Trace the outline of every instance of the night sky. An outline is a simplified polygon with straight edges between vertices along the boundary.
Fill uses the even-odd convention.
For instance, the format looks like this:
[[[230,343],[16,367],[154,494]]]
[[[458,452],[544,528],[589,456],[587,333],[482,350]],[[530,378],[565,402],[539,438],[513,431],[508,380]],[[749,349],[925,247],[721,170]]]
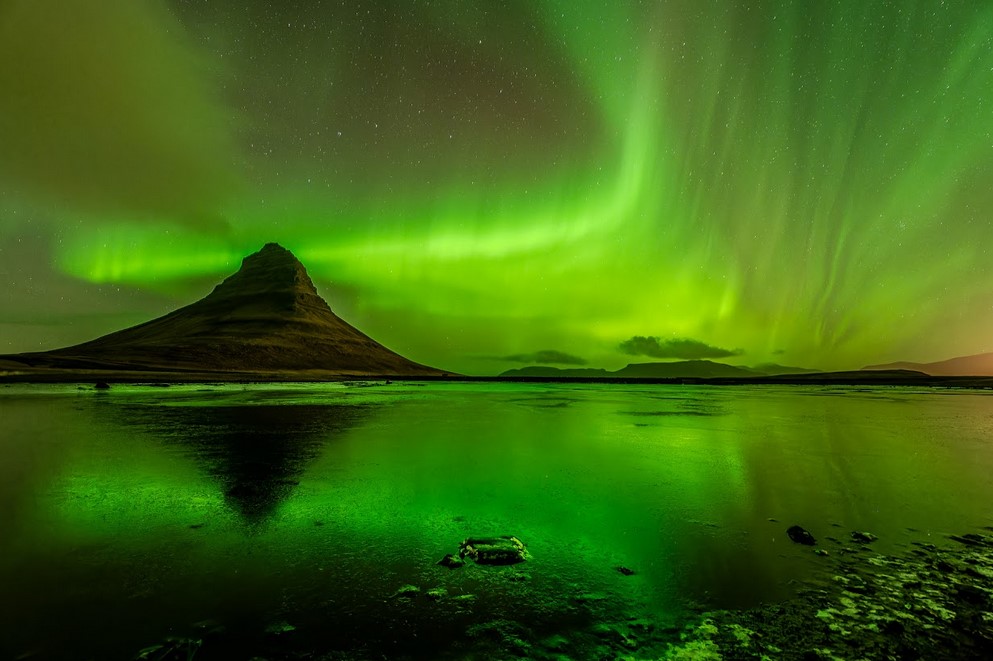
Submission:
[[[337,314],[385,345],[419,362],[468,373],[493,373],[532,362],[612,368],[659,359],[711,358],[735,364],[777,363],[839,370],[898,359],[927,361],[993,350],[993,3],[979,1],[771,0],[351,0],[0,0],[0,352],[54,349],[143,321],[200,298],[266,241],[277,241],[298,255]]]

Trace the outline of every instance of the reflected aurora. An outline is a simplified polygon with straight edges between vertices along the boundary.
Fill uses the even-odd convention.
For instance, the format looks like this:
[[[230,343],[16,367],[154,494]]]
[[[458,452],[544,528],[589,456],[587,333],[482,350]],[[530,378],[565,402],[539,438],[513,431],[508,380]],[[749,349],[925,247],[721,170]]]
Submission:
[[[600,617],[643,617],[661,625],[687,615],[685,600],[745,608],[787,598],[809,579],[829,579],[838,569],[784,535],[790,522],[802,522],[833,551],[829,536],[867,529],[879,536],[871,550],[884,555],[918,542],[935,543],[983,518],[989,501],[988,394],[884,388],[742,387],[434,383],[346,388],[337,384],[149,388],[119,385],[104,393],[70,386],[16,386],[2,402],[5,419],[13,421],[7,442],[5,514],[0,520],[0,584],[8,598],[7,633],[15,652],[40,646],[101,658],[124,658],[165,636],[203,636],[211,658],[231,658],[222,645],[315,649],[399,650],[419,658],[438,658],[448,645],[476,645],[469,627],[499,618],[524,622],[541,641],[545,627],[583,642],[582,603],[591,600]],[[254,462],[250,471],[260,485],[287,482],[263,508],[247,508],[229,493],[246,473],[238,462],[255,440],[246,422],[254,417],[274,420],[258,427],[267,447],[287,420],[302,419],[283,433],[287,462]],[[510,533],[524,540],[532,557],[525,565],[448,569],[434,564],[467,537]],[[452,599],[399,601],[393,595],[406,584],[446,589]],[[271,641],[269,627],[285,622],[297,628],[296,635]],[[229,635],[209,640],[202,621],[225,626]],[[60,615],[60,628],[38,613]],[[470,593],[470,606],[453,598]]]

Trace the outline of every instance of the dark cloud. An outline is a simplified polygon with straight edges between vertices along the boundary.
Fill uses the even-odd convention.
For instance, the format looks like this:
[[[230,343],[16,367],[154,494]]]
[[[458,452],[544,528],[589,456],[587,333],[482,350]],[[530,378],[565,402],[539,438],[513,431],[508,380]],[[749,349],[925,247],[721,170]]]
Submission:
[[[202,229],[217,229],[225,224],[220,217],[226,202],[240,189],[228,111],[215,95],[216,85],[206,60],[161,0],[10,0],[0,3],[0,165],[0,177],[34,199],[58,203],[95,219],[162,219]]]
[[[559,351],[555,350],[541,350],[533,353],[508,355],[509,356],[493,357],[493,359],[503,361],[527,364],[550,364],[573,365],[581,366],[587,364],[586,360],[580,357]]]
[[[740,355],[744,352],[740,349],[730,350],[713,346],[697,340],[686,338],[663,339],[658,337],[640,336],[635,336],[620,343],[619,348],[622,352],[631,355],[642,355],[657,358],[693,359],[722,358]]]

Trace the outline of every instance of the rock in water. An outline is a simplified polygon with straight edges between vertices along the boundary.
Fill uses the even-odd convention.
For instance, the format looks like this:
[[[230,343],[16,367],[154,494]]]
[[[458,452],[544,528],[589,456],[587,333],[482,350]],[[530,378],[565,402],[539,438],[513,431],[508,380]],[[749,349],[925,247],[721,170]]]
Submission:
[[[478,564],[501,565],[507,565],[519,563],[525,561],[528,556],[523,542],[514,536],[500,536],[502,537],[479,538],[469,538],[463,541],[460,547],[459,556],[464,557],[468,556]]]
[[[811,546],[816,545],[816,540],[810,532],[798,525],[794,525],[787,529],[787,534],[793,542]]]
[[[868,532],[862,531],[853,531],[851,534],[851,538],[856,542],[862,544],[866,544],[871,543],[877,540],[877,537],[873,534]]]

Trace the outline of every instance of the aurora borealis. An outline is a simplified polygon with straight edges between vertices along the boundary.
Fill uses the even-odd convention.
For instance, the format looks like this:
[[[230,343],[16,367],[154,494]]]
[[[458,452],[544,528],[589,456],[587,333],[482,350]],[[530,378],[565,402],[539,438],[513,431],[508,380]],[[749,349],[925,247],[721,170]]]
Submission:
[[[493,357],[564,356],[609,369],[653,357],[625,351],[640,340],[725,354],[733,364],[784,363],[839,370],[898,359],[927,361],[993,350],[993,263],[987,249],[993,233],[993,6],[986,2],[669,0],[620,2],[437,0],[273,2],[257,0],[0,0],[0,350],[25,352],[77,342],[156,316],[200,297],[266,241],[278,241],[300,257],[334,311],[358,328],[413,360],[467,373],[493,373],[509,366]]]

